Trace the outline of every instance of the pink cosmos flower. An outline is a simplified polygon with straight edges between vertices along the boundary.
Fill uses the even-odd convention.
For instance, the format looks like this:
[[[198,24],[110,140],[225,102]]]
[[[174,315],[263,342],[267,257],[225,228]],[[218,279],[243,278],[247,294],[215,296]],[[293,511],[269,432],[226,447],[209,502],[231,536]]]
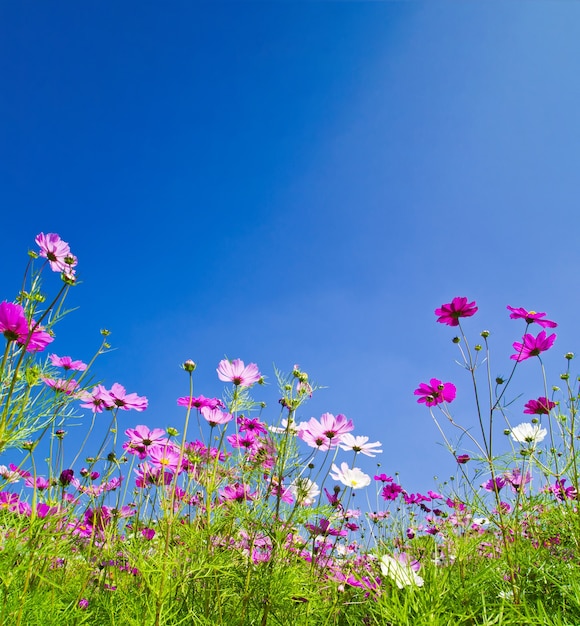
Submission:
[[[105,409],[111,409],[114,405],[113,398],[103,385],[99,384],[93,388],[92,393],[84,392],[82,393],[81,398],[85,402],[80,407],[91,409],[94,413],[99,412],[100,413]]]
[[[27,339],[23,340],[20,339],[16,341],[21,345],[26,345],[26,352],[39,352],[44,350],[48,344],[52,342],[54,339],[49,333],[44,330],[44,327],[37,325],[32,319],[31,324],[32,331]]]
[[[171,444],[163,444],[165,445],[154,444],[148,449],[149,458],[153,466],[175,473],[178,468],[180,456],[179,450]]]
[[[237,386],[247,387],[259,381],[261,376],[256,363],[251,363],[245,366],[244,362],[239,359],[232,360],[234,361],[222,360],[218,365],[217,372],[220,380],[226,382],[232,382]]]
[[[257,418],[248,418],[242,415],[237,418],[237,423],[241,432],[252,432],[258,434],[266,434],[268,431],[266,425]]]
[[[399,495],[403,490],[399,484],[393,482],[385,485],[381,492],[381,497],[386,501],[394,501]]]
[[[129,437],[129,440],[123,444],[123,448],[129,453],[138,455],[141,460],[146,458],[149,448],[154,445],[162,445],[168,442],[163,429],[156,428],[152,430],[143,425],[139,425],[132,429],[127,429],[124,434]]]
[[[469,304],[466,297],[455,297],[451,303],[444,304],[435,310],[435,313],[438,317],[437,322],[452,326],[459,326],[459,318],[464,317],[469,317],[473,315],[477,312],[478,308],[475,304],[475,300]]]
[[[233,501],[242,502],[246,500],[250,501],[254,500],[257,494],[256,493],[252,493],[249,486],[244,484],[236,483],[233,485],[227,485],[224,489],[220,491],[220,499],[223,501]]]
[[[470,461],[470,457],[471,458],[468,454],[461,454],[456,457],[457,462],[460,464],[465,464]]]
[[[52,365],[56,367],[62,367],[66,371],[72,370],[77,371],[85,371],[87,368],[87,364],[79,360],[72,360],[70,356],[66,356],[60,357],[55,354],[51,354],[50,357]]]
[[[205,420],[213,427],[219,424],[223,425],[227,423],[233,419],[233,415],[228,413],[224,412],[217,408],[210,409],[209,407],[201,407],[201,413]]]
[[[545,397],[540,397],[536,400],[530,400],[525,404],[525,408],[523,412],[526,414],[535,414],[540,415],[545,414],[549,414],[550,410],[556,406],[556,403],[551,401]]]
[[[507,309],[511,311],[510,316],[511,319],[524,319],[527,324],[537,323],[539,325],[544,328],[553,328],[557,327],[557,323],[546,319],[541,319],[547,314],[543,312],[528,311],[523,308],[515,308],[508,305]]]
[[[25,342],[28,336],[29,330],[28,324],[22,305],[4,301],[0,305],[0,333],[4,334],[5,338],[9,341]]]
[[[547,336],[546,331],[542,331],[535,337],[530,334],[525,334],[523,338],[523,343],[517,342],[513,342],[513,347],[516,351],[516,354],[511,355],[510,359],[520,362],[534,356],[538,356],[543,352],[552,347],[556,339],[556,333]]]
[[[62,240],[58,234],[52,233],[45,234],[41,232],[34,240],[40,248],[40,256],[48,260],[52,271],[59,272],[69,273],[71,266],[67,261],[72,259],[76,262],[76,258],[71,253],[69,244]]]
[[[109,393],[115,406],[123,410],[129,410],[133,409],[137,411],[142,411],[146,409],[148,405],[148,401],[146,397],[141,397],[134,393],[127,394],[125,388],[118,383],[114,383]]]
[[[301,426],[297,433],[299,438],[303,439],[309,446],[325,450],[336,447],[341,441],[343,435],[353,430],[354,426],[352,420],[348,420],[343,414],[334,415],[330,413],[325,413],[321,416],[320,421],[313,418]]]
[[[68,380],[66,379],[62,379],[42,378],[42,381],[48,386],[52,388],[56,392],[61,392],[67,394],[65,395],[74,396],[79,386],[78,382],[73,379]]]
[[[173,473],[165,470],[161,467],[152,467],[149,463],[145,462],[139,465],[134,471],[136,475],[136,479],[135,483],[138,488],[144,488],[150,485],[170,485],[173,479]]]
[[[491,492],[498,492],[506,485],[506,480],[501,476],[495,476],[495,478],[491,478],[484,482],[481,486],[484,490]]]
[[[422,396],[417,402],[426,404],[427,407],[435,406],[444,402],[450,402],[454,400],[456,396],[456,387],[451,383],[442,383],[439,379],[433,378],[428,383],[421,383],[418,389],[414,390],[414,395]]]
[[[196,397],[191,396],[181,397],[177,399],[177,404],[180,406],[184,406],[190,408],[194,407],[200,409],[204,407],[207,407],[211,409],[220,408],[224,408],[223,402],[216,398],[207,398],[201,394],[200,396]]]
[[[227,441],[232,447],[237,448],[243,449],[248,452],[253,453],[257,451],[260,446],[260,442],[252,432],[244,432],[246,433],[233,434],[227,437]]]

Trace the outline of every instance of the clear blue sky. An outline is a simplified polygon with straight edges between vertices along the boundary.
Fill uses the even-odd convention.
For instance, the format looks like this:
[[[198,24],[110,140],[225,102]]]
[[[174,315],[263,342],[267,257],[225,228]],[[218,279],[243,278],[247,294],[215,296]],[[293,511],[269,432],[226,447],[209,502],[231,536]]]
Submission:
[[[382,472],[400,472],[404,487],[413,490],[432,488],[432,475],[444,478],[455,470],[425,409],[412,394],[418,383],[435,376],[458,385],[457,418],[467,424],[474,419],[467,376],[453,362],[452,330],[435,323],[434,308],[460,294],[476,300],[481,311],[465,325],[474,336],[487,327],[496,350],[493,371],[505,375],[512,342],[520,339],[524,325],[509,320],[506,304],[544,311],[560,323],[553,358],[556,378],[566,350],[580,351],[577,331],[580,135],[580,4],[566,1],[236,2],[7,2],[0,1],[0,193],[3,270],[0,276],[0,299],[13,299],[37,232],[59,232],[79,258],[80,286],[72,291],[69,304],[80,307],[60,328],[53,351],[88,360],[100,341],[99,328],[108,327],[117,350],[99,360],[97,375],[149,398],[150,408],[144,414],[126,413],[124,425],[180,426],[184,417],[174,400],[187,392],[187,379],[177,366],[189,357],[197,361],[196,392],[209,396],[222,393],[214,368],[224,356],[256,362],[269,379],[267,419],[278,418],[272,363],[287,372],[298,362],[318,384],[326,385],[302,411],[302,418],[342,412],[355,421],[356,433],[383,441]],[[525,363],[514,387],[526,395],[514,404],[515,423],[526,399],[541,395],[537,363]]]

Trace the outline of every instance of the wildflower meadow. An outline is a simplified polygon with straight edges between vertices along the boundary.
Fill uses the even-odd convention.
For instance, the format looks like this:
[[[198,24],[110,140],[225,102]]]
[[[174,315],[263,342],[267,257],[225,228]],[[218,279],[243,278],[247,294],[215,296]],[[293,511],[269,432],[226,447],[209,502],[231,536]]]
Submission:
[[[309,416],[307,403],[318,388],[298,364],[273,373],[280,389],[278,406],[266,407],[259,394],[265,377],[257,364],[237,358],[216,363],[215,389],[196,389],[196,362],[187,359],[182,365],[183,394],[169,410],[180,415],[180,430],[161,425],[155,415],[148,416],[146,390],[127,390],[121,381],[94,380],[93,363],[110,348],[108,332],[102,330],[102,343],[95,355],[60,354],[57,326],[66,322],[68,293],[78,288],[76,256],[56,233],[38,234],[18,294],[0,301],[0,332],[4,337],[0,375],[0,624],[12,625],[287,625],[542,625],[571,626],[580,624],[580,555],[578,379],[572,371],[574,355],[567,352],[554,382],[544,369],[543,354],[557,346],[556,324],[546,314],[508,305],[505,316],[514,333],[513,351],[501,377],[492,368],[490,331],[473,330],[479,310],[475,302],[460,296],[434,310],[434,322],[448,326],[460,366],[453,382],[433,377],[411,390],[457,465],[455,480],[421,494],[388,471],[371,475],[359,468],[361,456],[380,459],[382,444],[359,433],[361,426],[342,414]],[[531,398],[517,390],[533,367],[540,370],[543,384]],[[475,426],[452,411],[457,394],[471,397]],[[135,429],[123,425],[128,410],[143,414]],[[93,432],[97,421],[110,423],[103,441],[98,441]],[[84,434],[69,446],[71,425]]]

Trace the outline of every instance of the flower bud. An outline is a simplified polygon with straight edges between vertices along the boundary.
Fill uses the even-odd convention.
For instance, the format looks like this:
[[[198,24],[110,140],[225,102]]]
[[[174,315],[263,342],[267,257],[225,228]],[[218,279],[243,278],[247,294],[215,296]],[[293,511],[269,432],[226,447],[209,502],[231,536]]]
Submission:
[[[177,429],[176,429],[172,427],[168,427],[167,430],[168,435],[174,437],[175,437],[179,434]]]
[[[505,380],[503,377],[499,376],[495,379],[496,384],[500,385],[504,384]]]
[[[109,330],[107,329],[102,329],[101,328],[100,333],[103,337],[109,336],[111,334]]]
[[[452,342],[456,344],[460,343],[460,338],[457,336],[452,339]]]
[[[189,359],[183,363],[181,367],[186,371],[191,373],[192,372],[196,369],[197,365],[196,364],[193,360]]]
[[[568,373],[564,373],[560,375],[560,379],[564,380],[568,380],[569,379],[569,375]]]
[[[481,337],[486,338],[488,338],[490,334],[491,333],[487,330],[485,330],[481,332]]]
[[[475,350],[476,351],[481,351],[482,349],[482,345],[478,344],[477,345],[476,344],[474,348]]]
[[[507,436],[508,435],[512,432],[511,431],[510,429],[504,429],[503,434]]]
[[[574,354],[573,352],[569,352],[565,354],[565,358],[568,360],[569,360],[573,359],[575,355]]]

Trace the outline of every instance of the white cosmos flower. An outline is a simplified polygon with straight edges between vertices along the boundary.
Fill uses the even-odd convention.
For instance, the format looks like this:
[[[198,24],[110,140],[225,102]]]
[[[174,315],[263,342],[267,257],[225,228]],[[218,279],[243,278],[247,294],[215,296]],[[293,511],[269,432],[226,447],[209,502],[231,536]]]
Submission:
[[[524,443],[535,444],[540,442],[547,436],[547,430],[538,424],[526,423],[522,423],[511,429],[511,438],[518,443]]]
[[[371,479],[369,475],[365,474],[360,468],[350,468],[346,462],[342,462],[340,469],[333,462],[331,469],[330,475],[334,480],[338,480],[344,485],[353,489],[357,489],[366,487],[371,483]]]
[[[414,571],[411,566],[400,561],[388,555],[385,555],[380,558],[380,567],[383,575],[390,577],[396,584],[399,589],[402,589],[406,586],[416,585],[420,587],[423,586],[424,582],[423,578]]]
[[[288,488],[296,500],[297,504],[305,506],[309,506],[313,504],[317,497],[320,493],[320,489],[316,483],[308,478],[298,477],[292,481]]]
[[[377,453],[383,453],[382,449],[376,449],[383,445],[379,442],[367,443],[370,437],[358,436],[354,437],[351,433],[346,433],[341,436],[339,447],[342,449],[347,451],[352,450],[358,453],[359,452],[370,457],[375,457]]]

